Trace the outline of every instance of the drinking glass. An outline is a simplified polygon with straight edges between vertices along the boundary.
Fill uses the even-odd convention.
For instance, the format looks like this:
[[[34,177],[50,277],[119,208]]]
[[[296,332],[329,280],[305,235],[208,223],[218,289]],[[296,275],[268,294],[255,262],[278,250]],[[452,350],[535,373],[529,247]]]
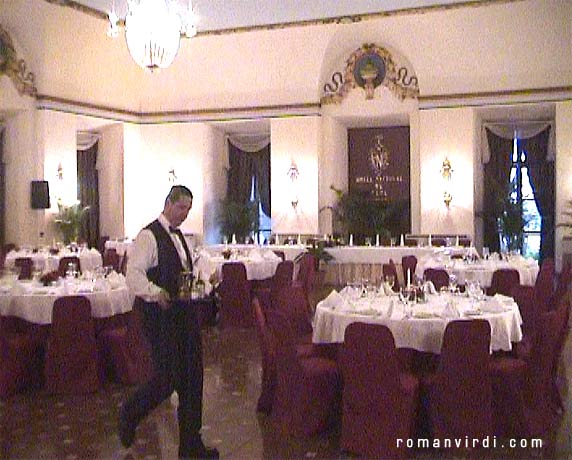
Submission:
[[[456,292],[457,288],[457,277],[455,274],[451,273],[449,276],[449,288],[452,293]]]
[[[483,247],[483,257],[484,259],[488,259],[490,255],[490,252],[489,247]]]
[[[404,311],[404,315],[405,319],[410,319],[412,316],[412,308],[411,304],[412,300],[411,298],[413,291],[409,288],[401,287],[399,291],[399,298],[403,305]]]
[[[385,278],[385,282],[390,289],[392,290],[395,283],[395,279],[394,275],[386,275]]]

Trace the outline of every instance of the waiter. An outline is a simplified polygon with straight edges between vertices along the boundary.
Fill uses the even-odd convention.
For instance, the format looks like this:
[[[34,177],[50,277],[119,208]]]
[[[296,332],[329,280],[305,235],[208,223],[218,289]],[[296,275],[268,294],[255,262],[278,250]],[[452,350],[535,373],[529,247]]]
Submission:
[[[192,206],[193,194],[186,186],[174,185],[165,200],[164,208],[159,217],[140,231],[129,254],[126,279],[129,289],[136,297],[134,308],[138,308],[142,315],[143,328],[151,348],[154,369],[151,379],[139,387],[121,407],[119,425],[120,440],[125,447],[131,446],[134,440],[136,428],[142,419],[175,391],[178,392],[179,458],[219,459],[218,449],[206,447],[201,440],[203,375],[200,328],[194,309],[185,301],[178,299],[180,276],[183,270],[193,270],[190,253],[179,226],[186,218]]]

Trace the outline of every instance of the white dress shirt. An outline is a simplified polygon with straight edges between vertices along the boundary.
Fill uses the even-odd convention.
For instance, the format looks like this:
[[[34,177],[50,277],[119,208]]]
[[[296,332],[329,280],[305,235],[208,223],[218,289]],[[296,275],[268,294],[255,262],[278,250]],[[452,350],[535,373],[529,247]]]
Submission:
[[[158,266],[158,249],[156,240],[150,229],[142,229],[134,241],[133,245],[130,250],[127,266],[126,277],[126,282],[132,294],[139,297],[148,302],[156,302],[162,289],[147,278],[147,271],[151,268]],[[168,233],[176,248],[182,263],[183,267],[188,268],[189,264],[181,241],[177,234],[171,233],[169,229],[170,225],[165,216],[162,213],[158,218],[159,222]]]

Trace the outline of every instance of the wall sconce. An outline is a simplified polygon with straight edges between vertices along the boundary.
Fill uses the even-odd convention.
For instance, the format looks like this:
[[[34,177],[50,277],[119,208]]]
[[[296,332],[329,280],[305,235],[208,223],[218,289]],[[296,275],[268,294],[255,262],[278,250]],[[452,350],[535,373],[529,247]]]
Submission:
[[[63,180],[63,167],[61,162],[59,162],[57,169],[57,177],[59,180]]]
[[[452,201],[452,195],[449,189],[449,183],[450,183],[453,170],[450,162],[448,158],[445,158],[442,163],[441,172],[442,177],[445,183],[445,189],[443,197],[443,200],[448,210]]]
[[[173,184],[176,182],[177,176],[176,176],[174,168],[173,168],[168,171],[168,182]]]
[[[287,172],[287,176],[289,177],[292,184],[292,189],[291,187],[292,192],[291,205],[295,212],[296,211],[299,201],[296,184],[299,176],[299,171],[296,164],[293,160]]]

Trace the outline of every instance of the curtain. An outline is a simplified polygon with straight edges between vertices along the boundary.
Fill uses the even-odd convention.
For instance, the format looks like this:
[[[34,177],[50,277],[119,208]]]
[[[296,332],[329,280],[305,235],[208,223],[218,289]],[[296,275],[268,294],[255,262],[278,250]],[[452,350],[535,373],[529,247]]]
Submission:
[[[229,156],[229,163],[227,196],[231,196],[241,203],[245,203],[250,200],[253,177],[255,198],[260,200],[262,209],[266,215],[270,216],[271,211],[270,200],[270,139],[268,135],[242,135],[242,136],[228,136]]]
[[[497,220],[500,214],[501,210],[497,201],[497,194],[499,187],[503,187],[508,183],[510,175],[510,163],[513,145],[513,139],[506,139],[495,134],[487,128],[486,130],[487,144],[490,154],[489,159],[484,168],[484,246],[489,247],[491,252],[498,252],[500,249],[500,243],[498,235]]]
[[[555,200],[554,177],[554,162],[548,159],[548,146],[550,137],[551,127],[549,127],[535,136],[522,141],[522,148],[526,152],[528,160],[530,184],[534,194],[535,202],[541,217],[541,232],[540,261],[545,259],[554,257],[554,204]]]
[[[82,222],[80,230],[80,240],[88,243],[89,247],[98,247],[99,237],[99,199],[98,172],[96,167],[97,161],[98,144],[97,140],[90,148],[77,151],[78,199],[79,197],[81,207],[90,206]]]

